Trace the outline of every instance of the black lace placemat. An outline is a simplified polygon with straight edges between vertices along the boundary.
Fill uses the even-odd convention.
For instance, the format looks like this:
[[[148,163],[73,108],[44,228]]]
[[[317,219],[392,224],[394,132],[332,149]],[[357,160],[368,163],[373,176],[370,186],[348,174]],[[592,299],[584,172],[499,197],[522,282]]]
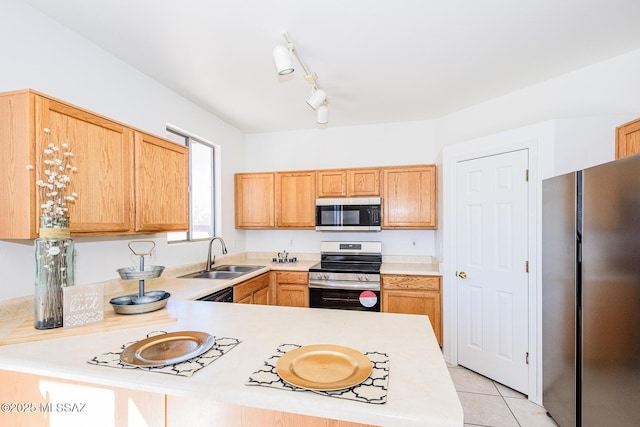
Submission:
[[[308,391],[332,397],[353,400],[366,403],[378,404],[382,404],[386,403],[389,377],[389,358],[386,353],[374,352],[368,352],[364,353],[371,361],[373,365],[372,373],[366,380],[355,386],[341,390],[325,391],[309,390],[291,385],[283,380],[276,372],[276,366],[278,359],[288,351],[301,347],[300,345],[294,344],[282,344],[277,348],[275,353],[263,363],[263,365],[253,373],[245,384],[255,386],[263,386],[285,390],[298,391]]]
[[[201,369],[207,366],[237,346],[242,341],[236,338],[220,337],[214,337],[215,342],[211,349],[200,355],[180,363],[157,367],[131,366],[120,361],[120,355],[124,349],[138,341],[131,342],[121,345],[119,349],[98,355],[87,361],[90,364],[115,368],[130,369],[136,369],[167,374],[189,377]],[[157,331],[148,334],[146,338],[165,333],[164,331]]]

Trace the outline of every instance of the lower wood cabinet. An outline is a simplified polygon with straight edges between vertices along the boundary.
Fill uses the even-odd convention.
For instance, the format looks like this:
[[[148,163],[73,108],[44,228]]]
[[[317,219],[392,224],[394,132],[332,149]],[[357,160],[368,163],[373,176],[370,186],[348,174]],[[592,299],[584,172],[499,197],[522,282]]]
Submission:
[[[308,272],[288,271],[276,271],[276,302],[278,306],[309,307]]]
[[[143,425],[149,427],[166,427],[165,400],[164,394],[91,384],[75,381],[10,371],[0,370],[0,401],[3,405],[3,409],[0,413],[0,426],[27,426],[31,427],[60,426],[122,426]]]
[[[442,346],[441,285],[441,277],[437,276],[405,275],[382,275],[382,311],[385,312],[411,314],[419,314],[428,315],[437,340],[440,346]]]
[[[233,286],[234,298],[234,303],[257,304],[266,305],[270,304],[269,280],[270,274],[268,272]]]
[[[0,414],[0,425],[5,426],[43,427],[56,425],[77,426],[131,426],[160,427],[203,426],[235,426],[270,427],[276,425],[284,427],[367,427],[362,424],[271,410],[254,408],[186,397],[179,397],[165,394],[111,387],[31,374],[0,370],[0,401],[3,405]]]

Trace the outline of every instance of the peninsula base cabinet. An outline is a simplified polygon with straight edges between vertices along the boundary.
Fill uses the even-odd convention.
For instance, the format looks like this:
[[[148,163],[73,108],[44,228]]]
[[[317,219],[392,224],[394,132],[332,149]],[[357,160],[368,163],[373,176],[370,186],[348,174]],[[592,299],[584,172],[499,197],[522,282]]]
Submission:
[[[441,303],[441,277],[437,276],[405,275],[382,275],[382,312],[410,314],[417,314],[428,315],[438,343],[442,348],[442,326]]]
[[[3,406],[0,415],[0,426],[47,427],[55,425],[82,426],[136,426],[155,427],[210,426],[241,427],[271,427],[275,425],[285,427],[374,427],[369,425],[263,409],[213,402],[208,400],[182,397],[144,391],[98,385],[31,374],[0,370],[0,401]]]
[[[271,427],[275,426],[286,427],[375,427],[370,425],[277,411],[228,404],[192,398],[167,396],[167,427],[198,426],[198,425],[207,426],[241,427],[249,426],[254,427]]]
[[[309,299],[308,276],[308,272],[280,271],[276,271],[276,302],[278,306],[305,307],[309,307]]]

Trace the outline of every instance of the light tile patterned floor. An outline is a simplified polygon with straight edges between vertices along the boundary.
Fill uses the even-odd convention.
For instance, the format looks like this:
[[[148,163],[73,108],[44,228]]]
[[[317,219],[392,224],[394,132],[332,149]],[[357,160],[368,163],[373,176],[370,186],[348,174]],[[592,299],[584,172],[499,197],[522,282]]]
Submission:
[[[449,371],[458,394],[464,411],[464,425],[470,427],[476,426],[491,427],[557,427],[556,423],[546,415],[545,409],[528,400],[526,396],[465,368],[458,366],[454,367],[450,366]]]

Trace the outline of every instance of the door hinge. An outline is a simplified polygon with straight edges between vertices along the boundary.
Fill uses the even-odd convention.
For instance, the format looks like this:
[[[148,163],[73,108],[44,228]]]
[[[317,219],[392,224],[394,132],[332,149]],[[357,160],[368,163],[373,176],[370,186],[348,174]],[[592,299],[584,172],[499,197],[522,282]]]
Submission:
[[[529,352],[526,352],[526,363],[528,366],[529,362]]]
[[[525,171],[525,181],[527,181],[528,183],[529,179],[529,171],[527,168]]]
[[[529,261],[526,261],[525,264],[525,272],[528,273],[529,273]]]

